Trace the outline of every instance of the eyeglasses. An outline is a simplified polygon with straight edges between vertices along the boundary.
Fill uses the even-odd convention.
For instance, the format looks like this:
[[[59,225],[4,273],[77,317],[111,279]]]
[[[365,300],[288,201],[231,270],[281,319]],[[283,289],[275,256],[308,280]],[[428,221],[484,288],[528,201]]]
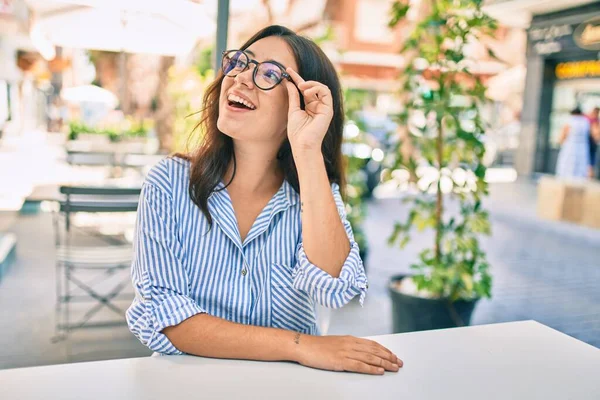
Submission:
[[[254,64],[255,66],[252,77],[255,85],[262,90],[270,90],[276,87],[283,79],[287,79],[291,81],[290,75],[285,72],[285,67],[274,61],[259,62],[250,58],[243,50],[228,50],[223,52],[222,65],[222,70],[225,76],[230,77],[234,77],[248,69],[250,64]]]

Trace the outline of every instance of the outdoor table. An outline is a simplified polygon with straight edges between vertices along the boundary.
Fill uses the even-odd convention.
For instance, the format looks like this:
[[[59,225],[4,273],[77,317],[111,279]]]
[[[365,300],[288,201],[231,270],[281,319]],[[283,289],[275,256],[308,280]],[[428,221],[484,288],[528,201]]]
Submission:
[[[407,400],[434,399],[545,399],[595,399],[600,399],[600,350],[536,322],[525,321],[509,323],[372,337],[398,355],[405,363],[398,373],[386,373],[383,377],[316,370],[288,362],[264,362],[214,359],[188,356],[161,356],[16,369],[0,371],[0,392],[5,399],[228,399],[403,399]]]

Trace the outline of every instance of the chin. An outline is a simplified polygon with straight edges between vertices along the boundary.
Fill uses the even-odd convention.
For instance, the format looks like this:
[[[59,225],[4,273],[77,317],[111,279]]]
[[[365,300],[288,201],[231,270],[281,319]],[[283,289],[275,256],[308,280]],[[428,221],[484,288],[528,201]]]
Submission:
[[[219,131],[228,136],[234,139],[242,139],[244,135],[243,123],[242,125],[237,121],[232,121],[225,117],[219,116],[217,123],[217,127]]]

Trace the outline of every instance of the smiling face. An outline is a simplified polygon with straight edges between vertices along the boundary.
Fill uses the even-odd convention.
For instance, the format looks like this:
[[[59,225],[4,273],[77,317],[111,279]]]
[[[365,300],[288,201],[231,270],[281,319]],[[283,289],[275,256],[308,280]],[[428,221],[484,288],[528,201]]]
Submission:
[[[236,140],[245,141],[271,142],[278,147],[285,137],[287,123],[288,101],[287,90],[283,82],[270,90],[260,90],[253,81],[253,73],[256,65],[251,63],[247,69],[233,77],[224,77],[222,82],[219,100],[219,115],[217,123],[218,130]],[[258,62],[275,61],[285,67],[298,68],[293,54],[287,43],[278,36],[270,36],[257,41],[251,45],[245,50],[249,57]]]

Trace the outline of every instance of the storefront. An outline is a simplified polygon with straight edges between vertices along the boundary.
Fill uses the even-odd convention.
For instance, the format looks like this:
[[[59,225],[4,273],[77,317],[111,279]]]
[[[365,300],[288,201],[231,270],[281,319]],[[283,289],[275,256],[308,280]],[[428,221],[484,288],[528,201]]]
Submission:
[[[517,169],[523,174],[529,175],[533,173],[554,173],[559,148],[558,139],[561,130],[570,117],[570,111],[579,106],[587,115],[594,107],[600,107],[600,2],[550,14],[534,16],[528,31],[527,72],[522,119],[521,144],[517,159]]]

